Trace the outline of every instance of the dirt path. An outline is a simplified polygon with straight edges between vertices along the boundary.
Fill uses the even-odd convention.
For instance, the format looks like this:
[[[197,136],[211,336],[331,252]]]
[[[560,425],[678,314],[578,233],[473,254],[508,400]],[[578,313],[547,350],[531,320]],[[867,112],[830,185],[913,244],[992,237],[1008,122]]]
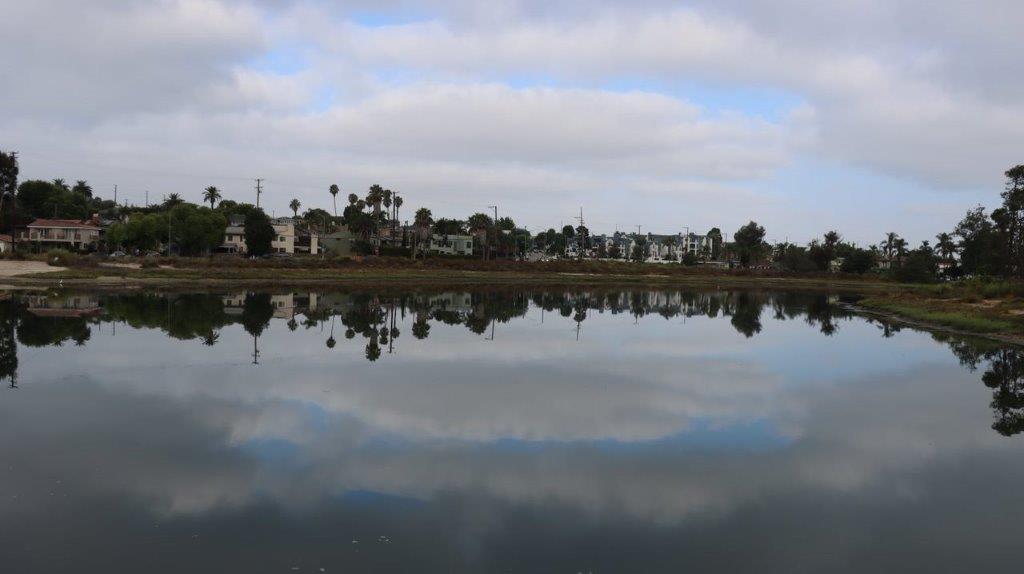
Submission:
[[[35,261],[24,261],[0,260],[0,277],[13,277],[26,274],[62,271],[66,269],[62,267],[53,267],[43,262]]]

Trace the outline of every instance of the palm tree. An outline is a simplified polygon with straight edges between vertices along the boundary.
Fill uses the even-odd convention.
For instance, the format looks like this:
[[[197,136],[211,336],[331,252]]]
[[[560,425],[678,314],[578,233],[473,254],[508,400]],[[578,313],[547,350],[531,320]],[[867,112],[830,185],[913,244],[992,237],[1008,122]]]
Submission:
[[[77,180],[76,184],[72,189],[74,192],[89,198],[91,198],[93,194],[93,190],[86,180]]]
[[[329,191],[332,196],[334,207],[334,216],[337,217],[337,211],[336,198],[340,190],[339,185],[333,184],[329,187]]]
[[[956,245],[950,233],[942,232],[936,236],[937,241],[936,250],[942,258],[947,261],[951,260],[956,250]]]
[[[172,193],[167,196],[164,202],[164,206],[169,209],[174,207],[184,202],[183,201],[178,193]]]
[[[203,201],[210,203],[211,209],[214,208],[217,201],[221,200],[222,196],[219,190],[213,186],[205,188],[203,196]]]
[[[416,211],[414,219],[414,224],[416,231],[417,240],[425,239],[425,235],[428,233],[433,221],[431,210],[427,208],[421,208]]]
[[[886,258],[891,260],[896,252],[897,245],[901,239],[895,232],[888,232],[885,239],[881,245],[882,250]]]
[[[70,191],[68,186],[63,178],[54,179],[52,183],[54,187],[56,187],[64,191]]]
[[[403,199],[396,195],[394,198],[393,202],[395,213],[395,220],[399,222],[399,210],[403,203]],[[404,230],[403,232],[403,245],[404,243]]]
[[[359,199],[359,198],[355,193],[352,193],[348,194],[348,201],[350,205],[355,205]]]
[[[293,211],[294,217],[298,218],[297,217],[297,212],[301,206],[301,202],[297,198],[293,198],[289,204],[289,208]]]
[[[394,220],[392,216],[392,191],[389,189],[385,189],[382,202],[385,208],[387,208],[388,212],[386,219],[391,219],[390,226],[392,241],[394,236]]]

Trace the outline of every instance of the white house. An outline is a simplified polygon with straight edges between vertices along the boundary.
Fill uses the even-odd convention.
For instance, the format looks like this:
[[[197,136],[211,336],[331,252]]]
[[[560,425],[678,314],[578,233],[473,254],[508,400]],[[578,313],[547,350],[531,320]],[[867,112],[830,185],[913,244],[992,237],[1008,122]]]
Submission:
[[[426,250],[431,253],[447,255],[456,255],[471,256],[473,253],[473,236],[469,235],[446,235],[434,234],[429,238]]]

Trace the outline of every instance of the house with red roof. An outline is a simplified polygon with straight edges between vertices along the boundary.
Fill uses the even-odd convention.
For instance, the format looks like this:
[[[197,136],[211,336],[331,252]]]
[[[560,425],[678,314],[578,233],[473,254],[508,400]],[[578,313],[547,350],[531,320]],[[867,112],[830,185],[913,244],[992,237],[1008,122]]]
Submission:
[[[62,248],[74,251],[92,250],[96,248],[103,229],[97,217],[90,220],[83,221],[63,219],[37,219],[18,230],[17,236],[18,242],[25,242],[42,249],[57,248]]]

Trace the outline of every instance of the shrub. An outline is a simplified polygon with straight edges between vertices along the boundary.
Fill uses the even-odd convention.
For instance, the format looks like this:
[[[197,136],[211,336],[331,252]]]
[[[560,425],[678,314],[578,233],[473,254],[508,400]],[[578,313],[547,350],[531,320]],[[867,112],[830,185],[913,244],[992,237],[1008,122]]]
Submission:
[[[49,265],[65,267],[73,264],[79,259],[78,255],[64,249],[51,249],[46,254],[46,261]]]
[[[140,265],[142,269],[151,269],[158,268],[159,264],[155,258],[151,257],[147,257],[142,260]]]

